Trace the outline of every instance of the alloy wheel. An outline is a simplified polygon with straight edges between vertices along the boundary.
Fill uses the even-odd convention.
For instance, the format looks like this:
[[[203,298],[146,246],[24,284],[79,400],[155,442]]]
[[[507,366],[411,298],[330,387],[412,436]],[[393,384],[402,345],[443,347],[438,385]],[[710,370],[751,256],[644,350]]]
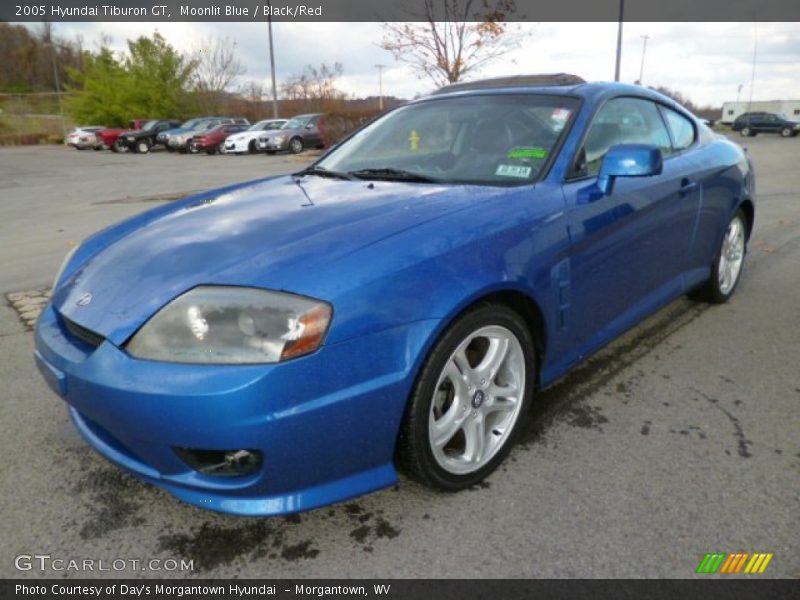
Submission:
[[[440,375],[435,389],[429,417],[429,442],[434,457],[439,466],[451,474],[462,475],[473,473],[487,464],[508,441],[522,407],[525,388],[526,366],[524,354],[519,340],[509,329],[495,325],[479,328],[464,339],[450,357]]]
[[[722,294],[728,295],[735,286],[741,272],[745,250],[745,227],[741,219],[737,216],[730,223],[723,240],[720,255],[718,270],[719,289]]]

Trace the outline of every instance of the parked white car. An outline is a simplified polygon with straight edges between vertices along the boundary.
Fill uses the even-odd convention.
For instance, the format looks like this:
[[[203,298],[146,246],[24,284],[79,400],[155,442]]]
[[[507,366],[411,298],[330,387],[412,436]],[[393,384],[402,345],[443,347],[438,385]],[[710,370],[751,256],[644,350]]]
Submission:
[[[258,152],[257,140],[260,133],[280,129],[287,121],[287,119],[268,119],[257,122],[248,129],[242,132],[231,135],[225,140],[224,147],[224,152],[238,154]]]
[[[82,150],[90,148],[95,148],[99,145],[98,142],[97,132],[106,128],[101,126],[84,126],[77,127],[68,133],[64,143],[77,149]]]

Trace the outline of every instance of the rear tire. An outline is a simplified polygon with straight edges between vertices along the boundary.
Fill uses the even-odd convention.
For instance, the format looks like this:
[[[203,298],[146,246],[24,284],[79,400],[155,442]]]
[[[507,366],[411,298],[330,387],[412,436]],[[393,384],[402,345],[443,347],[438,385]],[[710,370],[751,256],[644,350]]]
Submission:
[[[125,143],[120,140],[116,140],[111,148],[113,152],[121,153],[125,153],[129,151],[128,147]]]
[[[743,270],[746,251],[747,231],[747,218],[743,210],[739,208],[733,217],[727,227],[711,266],[711,275],[705,283],[689,295],[695,299],[716,304],[725,303],[731,298],[737,287]]]
[[[250,154],[254,154],[258,152],[255,140],[253,140],[249,143],[248,147],[248,151]]]
[[[740,131],[740,135],[743,137],[750,137],[754,136],[754,134],[750,128],[748,127],[743,127]]]
[[[411,477],[431,487],[452,492],[471,487],[493,472],[511,450],[524,421],[531,402],[535,372],[534,342],[525,322],[519,314],[504,305],[484,304],[458,318],[439,339],[424,364],[410,398],[397,446],[397,465]]]

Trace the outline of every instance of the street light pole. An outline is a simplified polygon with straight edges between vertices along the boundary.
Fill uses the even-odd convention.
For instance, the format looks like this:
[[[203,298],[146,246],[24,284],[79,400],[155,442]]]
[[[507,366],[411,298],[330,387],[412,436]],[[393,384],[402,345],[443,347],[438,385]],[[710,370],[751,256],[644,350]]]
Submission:
[[[620,0],[619,8],[618,31],[617,42],[615,72],[615,80],[617,83],[620,79],[620,66],[621,60],[622,38],[623,30],[624,8],[624,0]]]
[[[641,36],[643,40],[643,44],[641,62],[640,68],[639,83],[641,85],[643,85],[643,71],[644,67],[646,50],[647,46],[647,42],[650,36],[646,34]]]
[[[387,66],[382,64],[378,64],[374,66],[378,69],[379,75],[379,110],[383,112],[384,105],[383,101],[382,80],[382,70]]]
[[[279,115],[278,110],[278,102],[276,82],[275,65],[272,30],[271,9],[271,2],[269,2],[270,10],[268,17],[268,27],[269,49],[271,73],[272,92],[273,118],[278,118]]]

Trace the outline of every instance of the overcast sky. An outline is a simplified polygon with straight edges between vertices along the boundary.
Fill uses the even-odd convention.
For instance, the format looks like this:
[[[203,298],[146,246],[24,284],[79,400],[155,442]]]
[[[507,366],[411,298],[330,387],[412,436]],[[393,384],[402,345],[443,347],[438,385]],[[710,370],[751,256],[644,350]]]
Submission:
[[[682,92],[697,104],[721,105],[723,101],[736,100],[738,85],[742,85],[741,100],[750,98],[754,41],[757,33],[757,56],[753,100],[800,99],[800,23],[626,23],[624,29],[621,80],[632,83],[639,78],[644,34],[648,36],[643,82],[647,85],[664,85]],[[345,70],[339,87],[357,96],[378,95],[377,64],[384,64],[384,94],[407,98],[430,91],[433,87],[429,81],[418,79],[408,67],[396,62],[390,54],[379,47],[383,29],[379,23],[273,23],[278,81],[302,71],[306,64],[341,62]],[[525,73],[571,72],[591,81],[613,79],[617,23],[524,23],[515,25],[528,34],[522,46],[483,70],[481,77]],[[268,90],[269,68],[266,23],[142,23],[104,22],[100,23],[60,23],[55,26],[58,35],[68,38],[81,34],[87,47],[95,46],[103,33],[112,37],[112,47],[123,50],[127,39],[158,30],[178,49],[188,51],[206,36],[228,37],[236,41],[239,56],[248,71],[241,82],[251,79],[263,82]]]

